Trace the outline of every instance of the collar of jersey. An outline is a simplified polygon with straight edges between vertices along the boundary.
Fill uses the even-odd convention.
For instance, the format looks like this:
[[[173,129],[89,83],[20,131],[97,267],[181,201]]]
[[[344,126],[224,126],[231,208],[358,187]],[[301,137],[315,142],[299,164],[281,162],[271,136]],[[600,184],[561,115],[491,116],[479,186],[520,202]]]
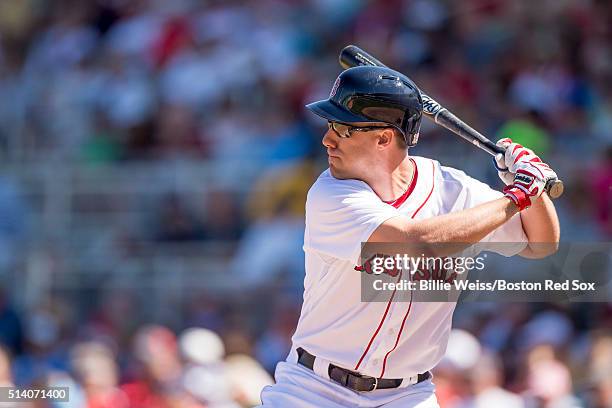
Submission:
[[[414,174],[411,182],[406,191],[398,198],[394,200],[390,201],[383,201],[383,202],[392,206],[397,209],[404,203],[411,194],[416,186],[418,175],[418,167],[415,161],[411,157],[410,159],[414,166]]]

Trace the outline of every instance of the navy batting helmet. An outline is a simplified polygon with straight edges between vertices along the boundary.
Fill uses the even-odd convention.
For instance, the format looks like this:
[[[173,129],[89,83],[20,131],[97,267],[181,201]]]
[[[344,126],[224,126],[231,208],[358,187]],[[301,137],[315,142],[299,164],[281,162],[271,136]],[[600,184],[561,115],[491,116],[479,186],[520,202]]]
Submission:
[[[347,124],[360,123],[387,124],[399,130],[402,134],[408,146],[413,146],[417,143],[422,114],[423,104],[420,92],[416,85],[406,76],[389,68],[374,66],[360,66],[347,69],[338,76],[331,91],[329,99],[307,104],[307,108],[316,114],[330,121],[339,122]]]

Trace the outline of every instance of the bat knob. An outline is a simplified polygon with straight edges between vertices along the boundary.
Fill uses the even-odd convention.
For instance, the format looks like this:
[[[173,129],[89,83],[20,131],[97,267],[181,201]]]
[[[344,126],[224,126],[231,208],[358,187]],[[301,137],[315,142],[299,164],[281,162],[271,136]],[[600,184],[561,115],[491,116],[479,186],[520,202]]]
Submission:
[[[559,197],[563,194],[564,190],[564,185],[562,181],[558,179],[551,179],[546,183],[545,188],[546,191],[550,198],[555,199]]]

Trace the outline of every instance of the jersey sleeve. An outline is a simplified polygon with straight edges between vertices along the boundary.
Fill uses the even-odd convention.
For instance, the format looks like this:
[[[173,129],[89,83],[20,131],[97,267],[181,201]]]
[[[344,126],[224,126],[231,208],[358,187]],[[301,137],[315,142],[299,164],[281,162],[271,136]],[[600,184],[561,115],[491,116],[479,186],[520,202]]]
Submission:
[[[467,175],[462,171],[447,167],[441,166],[446,184],[449,191],[455,190],[455,193],[462,199],[456,200],[464,206],[455,210],[471,208],[483,203],[503,197],[503,193],[493,189],[486,184],[479,181]],[[486,244],[480,247],[500,254],[509,257],[517,254],[523,250],[527,245],[528,240],[523,228],[520,213],[516,213],[510,220],[489,234],[479,242]],[[499,244],[486,245],[488,243],[501,243]]]
[[[304,249],[318,252],[323,255],[358,263],[362,242],[366,242],[374,231],[387,220],[401,214],[395,208],[383,202],[366,183],[358,180],[340,180],[324,173],[315,183],[308,193],[306,205],[306,231],[304,239]]]

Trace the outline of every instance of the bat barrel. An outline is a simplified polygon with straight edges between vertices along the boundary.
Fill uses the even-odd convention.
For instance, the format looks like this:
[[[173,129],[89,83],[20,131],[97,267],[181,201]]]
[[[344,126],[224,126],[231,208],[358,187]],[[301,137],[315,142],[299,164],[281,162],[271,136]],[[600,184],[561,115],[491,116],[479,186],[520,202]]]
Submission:
[[[341,50],[339,57],[339,61],[341,66],[345,69],[358,66],[374,66],[387,67],[383,63],[369,54],[362,50],[358,47],[354,45],[348,45]]]

